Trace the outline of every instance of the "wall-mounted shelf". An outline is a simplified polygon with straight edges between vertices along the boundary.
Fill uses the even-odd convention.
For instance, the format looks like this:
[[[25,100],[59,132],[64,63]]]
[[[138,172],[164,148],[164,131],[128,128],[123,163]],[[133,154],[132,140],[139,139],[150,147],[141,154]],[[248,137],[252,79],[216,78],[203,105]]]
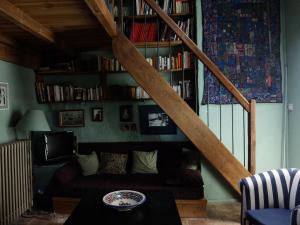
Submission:
[[[192,71],[195,69],[193,68],[187,68],[183,69],[181,68],[177,68],[179,69],[164,70],[159,70],[159,72],[177,72],[188,71]],[[107,71],[104,73],[109,74],[114,74],[125,73],[129,73],[126,71]]]
[[[182,41],[178,41],[179,40],[175,41],[169,41],[171,42],[167,41],[153,42],[137,42],[133,44],[138,48],[143,48],[147,47],[148,48],[162,48],[173,47],[182,45]]]
[[[133,15],[125,16],[122,18],[125,20],[146,20],[144,19],[150,20],[157,19],[158,17],[158,16],[154,14],[155,15],[139,15],[131,16]],[[175,19],[175,20],[179,18],[187,18],[192,17],[195,15],[192,13],[178,13],[174,14],[168,14],[171,18]],[[118,20],[118,17],[115,17],[115,20]]]
[[[68,75],[72,76],[77,75],[100,75],[101,73],[101,71],[79,71],[75,72],[71,71],[52,70],[48,70],[50,71],[35,71],[36,75],[45,76],[64,76]]]

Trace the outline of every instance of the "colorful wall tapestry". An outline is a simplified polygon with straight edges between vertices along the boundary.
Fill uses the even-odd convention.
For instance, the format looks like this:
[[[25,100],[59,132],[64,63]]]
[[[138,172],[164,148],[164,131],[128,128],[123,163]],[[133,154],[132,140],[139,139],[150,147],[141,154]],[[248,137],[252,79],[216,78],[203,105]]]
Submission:
[[[280,0],[202,0],[203,22],[203,50],[213,62],[215,62],[221,70],[229,79],[242,93],[248,99],[256,99],[257,102],[282,102],[282,84],[280,60]],[[204,104],[210,103],[213,104],[217,103],[226,104],[235,102],[231,95],[213,76],[206,68],[204,74],[204,90],[202,102]]]

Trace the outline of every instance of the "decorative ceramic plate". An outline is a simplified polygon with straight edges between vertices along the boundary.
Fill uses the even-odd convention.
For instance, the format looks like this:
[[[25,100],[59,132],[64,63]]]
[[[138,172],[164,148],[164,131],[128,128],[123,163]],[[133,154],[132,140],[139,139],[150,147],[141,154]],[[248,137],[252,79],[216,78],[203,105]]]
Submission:
[[[145,195],[139,192],[131,190],[120,190],[118,191],[110,192],[103,197],[103,203],[111,207],[120,211],[128,211],[145,202],[146,198]]]

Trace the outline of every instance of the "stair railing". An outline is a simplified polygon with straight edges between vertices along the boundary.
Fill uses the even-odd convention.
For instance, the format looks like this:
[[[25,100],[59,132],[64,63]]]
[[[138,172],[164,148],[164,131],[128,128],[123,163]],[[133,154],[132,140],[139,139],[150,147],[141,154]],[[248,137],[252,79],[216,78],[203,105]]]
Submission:
[[[242,121],[241,126],[243,143],[242,146],[244,149],[244,155],[240,159],[247,168],[250,173],[254,174],[256,169],[256,157],[255,159],[256,151],[256,103],[255,99],[248,101],[235,86],[224,74],[213,61],[211,61],[207,55],[199,49],[192,39],[188,37],[188,36],[164,10],[159,6],[155,0],[144,0],[164,23],[171,29],[190,50],[198,60],[200,60],[204,65],[219,82],[219,88],[224,87],[232,94],[231,113],[231,146],[232,154],[235,154],[235,143],[238,141],[235,140],[236,133],[239,129],[235,128],[239,125],[235,124],[237,115],[233,112],[238,111],[232,102],[239,104],[242,109]],[[220,141],[222,141],[222,131],[227,128],[221,127],[224,120],[222,112],[225,108],[226,111],[226,106],[222,106],[219,102],[219,107],[214,106],[210,107],[209,97],[206,103],[207,110],[206,108],[207,117],[206,119],[208,127],[210,124],[209,119],[210,111],[214,111],[218,108],[219,112],[219,129],[218,127]],[[206,89],[208,97],[210,95],[208,86]],[[147,17],[145,14],[145,23],[146,23]],[[147,41],[145,41],[145,46],[147,46]],[[135,4],[135,0],[131,1]],[[123,24],[119,27],[123,28]],[[173,41],[169,40],[170,44]],[[248,149],[246,154],[246,148]]]

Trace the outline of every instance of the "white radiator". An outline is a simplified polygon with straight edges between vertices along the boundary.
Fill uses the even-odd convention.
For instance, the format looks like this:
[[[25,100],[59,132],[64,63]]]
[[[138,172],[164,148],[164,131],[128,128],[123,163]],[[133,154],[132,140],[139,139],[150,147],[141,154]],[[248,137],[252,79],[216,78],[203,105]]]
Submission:
[[[0,145],[0,225],[8,225],[19,217],[22,213],[31,208],[33,203],[32,198],[32,167],[31,146],[30,141],[27,140],[23,141],[17,141],[12,143]]]

